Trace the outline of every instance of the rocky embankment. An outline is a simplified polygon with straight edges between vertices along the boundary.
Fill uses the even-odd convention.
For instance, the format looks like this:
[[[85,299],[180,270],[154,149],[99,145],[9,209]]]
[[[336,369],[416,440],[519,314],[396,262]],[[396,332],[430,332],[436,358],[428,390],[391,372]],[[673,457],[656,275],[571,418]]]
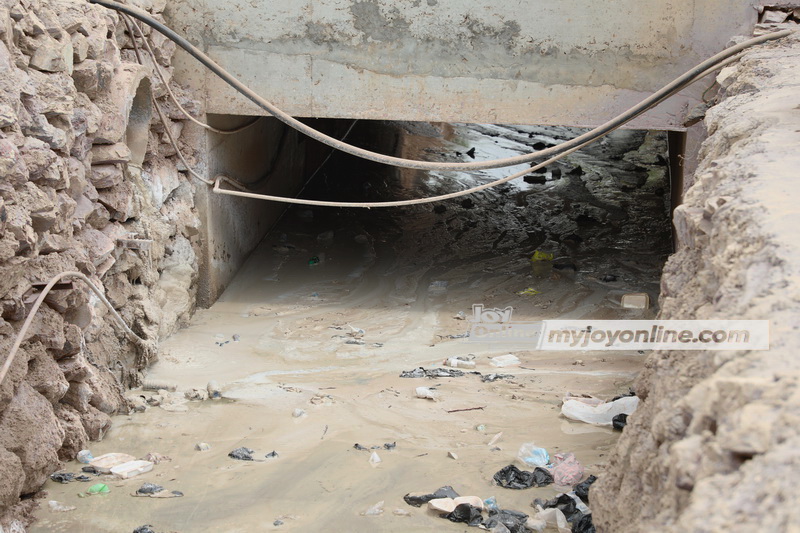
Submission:
[[[149,102],[151,93],[162,102],[176,138],[182,133],[184,116],[168,101],[163,83],[154,74],[148,57],[143,67],[136,62],[131,38],[118,14],[79,0],[0,0],[0,314],[0,352],[5,358],[36,295],[34,284],[45,283],[60,272],[77,270],[89,276],[138,335],[154,341],[173,332],[193,311],[197,263],[195,251],[199,222],[193,206],[193,187]],[[148,360],[118,329],[100,302],[78,281],[73,288],[50,292],[0,389],[0,524],[6,526],[26,512],[20,497],[37,491],[49,474],[108,429],[111,414],[127,411],[122,389],[137,383]],[[172,74],[173,43],[144,29],[155,48],[156,59],[168,77]],[[163,1],[136,3],[158,15],[166,6]],[[196,112],[198,105],[173,84],[184,106]],[[193,151],[183,147],[190,159]]]
[[[693,182],[675,216],[679,248],[663,270],[660,319],[757,319],[770,321],[770,347],[769,351],[699,352],[655,352],[650,355],[635,390],[645,401],[629,422],[610,460],[610,468],[592,489],[591,502],[598,531],[619,533],[639,531],[685,532],[754,531],[792,531],[800,521],[795,484],[800,463],[800,363],[796,328],[800,311],[800,242],[797,237],[800,213],[795,195],[800,165],[800,115],[797,96],[800,67],[800,38],[796,35],[749,50],[740,62],[721,71],[718,77],[725,98],[705,116],[709,135],[700,152],[701,162]]]

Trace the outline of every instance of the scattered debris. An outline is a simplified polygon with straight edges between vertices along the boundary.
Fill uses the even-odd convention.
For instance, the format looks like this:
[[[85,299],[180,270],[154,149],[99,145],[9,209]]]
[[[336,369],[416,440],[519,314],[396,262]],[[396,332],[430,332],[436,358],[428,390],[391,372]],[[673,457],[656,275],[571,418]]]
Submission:
[[[514,465],[509,465],[494,474],[493,478],[498,485],[505,488],[519,490],[534,487],[542,487],[554,483],[553,477],[549,471],[541,467],[537,467],[531,472],[521,470]]]
[[[235,334],[232,336],[232,340],[235,342],[240,342],[241,338],[239,334]]]
[[[440,368],[430,369],[425,369],[423,366],[410,371],[402,371],[399,377],[404,378],[421,378],[425,377],[429,378],[452,377],[461,377],[465,375],[463,371],[452,369],[444,369]]]
[[[134,460],[117,465],[111,468],[110,472],[119,478],[124,479],[128,479],[150,471],[154,468],[154,463],[149,461],[139,460]]]
[[[206,389],[192,388],[184,392],[185,398],[190,401],[205,401],[208,397],[208,392]]]
[[[266,454],[265,457],[268,459],[273,458],[277,458],[279,457],[278,453],[274,450],[273,451]]]
[[[530,260],[531,262],[552,261],[554,258],[554,254],[537,250],[533,254]]]
[[[307,414],[305,410],[299,408],[295,408],[293,411],[292,416],[295,418],[299,418],[307,416]]]
[[[649,295],[646,293],[629,293],[623,295],[621,299],[621,305],[623,308],[634,309],[649,309]]]
[[[492,438],[488,443],[487,445],[491,447],[492,446],[493,446],[502,438],[503,432],[498,432],[500,433],[495,434]]]
[[[481,410],[485,409],[485,406],[480,406],[478,407],[466,408],[460,409],[456,409],[445,411],[448,413],[465,412],[470,411]]]
[[[518,292],[517,294],[523,296],[530,296],[534,295],[541,294],[541,291],[539,291],[531,287],[527,287],[529,288],[523,289],[524,290]]]
[[[544,467],[548,465],[550,461],[550,457],[546,449],[538,446],[531,442],[532,443],[524,443],[520,448],[518,452],[518,459],[527,466],[534,467]]]
[[[449,452],[448,453],[448,457],[455,460],[458,460],[458,455],[455,453],[451,451]]]
[[[207,451],[211,449],[211,445],[205,442],[200,442],[195,445],[195,449],[202,452]]]
[[[459,311],[453,318],[457,320],[466,320],[466,313],[463,311]]]
[[[418,398],[425,399],[429,399],[437,402],[440,398],[439,392],[431,388],[425,387],[417,387],[415,391]]]
[[[378,516],[384,513],[384,501],[380,501],[363,512],[362,511],[361,516]]]
[[[87,476],[83,475],[76,476],[74,473],[61,472],[59,473],[55,473],[50,475],[50,479],[56,482],[67,484],[73,481],[89,482],[92,479]]]
[[[393,512],[394,515],[407,517],[412,516],[410,512],[406,510],[397,508]]]
[[[599,279],[603,282],[615,282],[619,279],[616,275],[612,274],[607,274],[603,276]]]
[[[373,451],[370,456],[369,461],[369,462],[372,466],[376,466],[382,462],[382,460],[379,455],[375,452]]]
[[[563,524],[556,524],[560,531],[564,528],[565,531],[577,533],[589,533],[594,531],[594,527],[591,519],[591,511],[581,499],[573,492],[560,494],[551,500],[544,501],[540,499],[535,499],[532,505],[541,511],[536,515],[545,518],[549,524],[559,521],[558,518],[559,513],[564,521],[572,524],[570,529]]]
[[[171,457],[155,452],[150,452],[141,459],[151,462],[157,465],[163,462],[168,462],[173,461]]]
[[[91,486],[87,489],[86,494],[92,495],[99,494],[105,494],[110,492],[109,487],[105,484],[100,483]]]
[[[80,450],[76,456],[76,460],[81,463],[88,464],[95,458],[93,456],[90,450]]]
[[[493,382],[498,380],[507,379],[513,379],[515,376],[507,374],[491,373],[492,374],[483,375],[480,379],[484,382]]]
[[[612,418],[612,426],[614,430],[622,431],[627,424],[627,420],[628,414],[622,413],[617,415]]]
[[[100,456],[94,459],[89,464],[94,467],[98,473],[105,474],[110,474],[113,467],[136,460],[134,456],[122,453],[109,453]]]
[[[476,365],[475,361],[469,359],[465,356],[455,356],[447,359],[444,363],[447,366],[455,368],[459,368],[474,369]]]
[[[67,512],[75,510],[77,508],[74,506],[69,506],[64,504],[57,501],[52,500],[48,502],[48,506],[51,512]]]
[[[481,510],[467,503],[464,503],[459,505],[450,513],[443,517],[453,522],[462,523],[466,523],[471,526],[478,526],[483,522],[483,518]]]
[[[132,532],[135,533],[157,533],[151,528],[154,526],[150,525],[143,525],[138,527]]]
[[[587,479],[575,485],[574,490],[577,496],[586,503],[589,504],[589,490],[591,486],[597,479],[597,477],[591,474]]]
[[[218,383],[214,380],[210,380],[207,385],[207,389],[208,395],[210,399],[217,399],[221,398],[221,390]]]
[[[181,497],[185,494],[179,491],[170,491],[159,485],[149,482],[145,482],[142,486],[133,493],[132,496],[140,497],[161,498],[170,498]]]
[[[515,355],[511,354],[501,356],[493,357],[491,361],[492,366],[499,367],[505,367],[518,365],[522,362]]]
[[[562,405],[561,412],[566,418],[596,425],[613,426],[613,421],[614,417],[620,414],[630,415],[637,409],[639,402],[639,398],[635,396],[627,396],[605,403],[593,404],[586,402],[579,398],[566,398]]]
[[[460,495],[450,486],[444,486],[431,493],[424,494],[420,493],[408,493],[403,498],[407,504],[416,507],[420,507],[432,500],[444,498],[456,498]]]
[[[550,469],[555,484],[563,486],[571,486],[579,482],[583,477],[584,470],[582,466],[575,457],[573,453],[566,453],[564,454],[555,454],[553,464]]]
[[[245,447],[241,447],[229,452],[228,456],[234,459],[244,461],[254,461],[253,456],[254,450]]]
[[[389,443],[385,443],[383,446],[384,449],[389,450],[396,448],[396,440],[395,442]]]

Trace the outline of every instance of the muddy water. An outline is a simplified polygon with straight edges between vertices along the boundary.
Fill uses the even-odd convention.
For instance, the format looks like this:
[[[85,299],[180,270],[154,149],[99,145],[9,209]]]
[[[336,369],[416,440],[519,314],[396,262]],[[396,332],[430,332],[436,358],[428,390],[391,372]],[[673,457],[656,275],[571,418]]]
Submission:
[[[107,480],[112,493],[80,499],[76,494],[87,485],[47,483],[48,498],[77,508],[70,512],[52,513],[43,505],[32,531],[123,532],[151,523],[156,531],[462,531],[466,528],[404,503],[403,494],[451,485],[462,495],[495,496],[502,507],[528,512],[533,498],[555,496],[560,487],[514,491],[492,486],[492,474],[514,460],[520,444],[533,441],[553,452],[573,451],[589,473],[601,474],[605,455],[617,438],[613,431],[566,420],[559,416],[560,398],[568,392],[608,397],[627,390],[645,355],[635,352],[541,352],[525,344],[476,343],[460,337],[469,325],[455,316],[479,302],[489,307],[513,306],[515,320],[558,318],[651,318],[656,311],[622,310],[618,300],[624,292],[657,292],[661,264],[669,250],[663,142],[656,136],[621,131],[608,141],[530,179],[442,205],[384,210],[289,209],[212,309],[199,311],[190,326],[166,341],[148,379],[177,385],[179,391],[217,380],[223,388],[224,400],[185,403],[185,411],[169,412],[158,407],[129,416],[118,416],[105,441],[92,444],[95,455],[118,450],[139,457],[155,451],[173,459],[130,481]],[[471,147],[479,159],[522,153],[536,143],[549,145],[576,133],[566,128],[384,124],[382,135],[392,136],[398,154],[414,157],[469,160]],[[442,176],[406,171],[390,174],[336,155],[304,192],[307,197],[383,199],[447,192],[501,176],[504,170]],[[478,372],[513,374],[512,378],[484,384],[477,375],[432,380],[399,378],[401,370],[440,365],[448,356],[474,354]],[[185,494],[175,499],[134,498],[130,494],[146,480]],[[559,268],[534,277],[529,259],[535,249],[554,253]],[[226,453],[241,445],[256,450],[259,462],[233,461]],[[510,353],[520,357],[521,366],[496,369],[489,358]],[[436,386],[440,401],[415,398],[417,386]],[[355,130],[353,140],[367,147],[377,137],[374,131]],[[371,466],[370,452],[353,449],[355,442],[376,450],[383,462]],[[380,517],[359,515],[382,500],[386,509]],[[197,442],[209,442],[211,451],[195,451]],[[518,294],[531,287],[539,294]],[[601,281],[611,273],[618,281]],[[278,458],[263,458],[274,449]],[[494,447],[487,444],[501,432]]]

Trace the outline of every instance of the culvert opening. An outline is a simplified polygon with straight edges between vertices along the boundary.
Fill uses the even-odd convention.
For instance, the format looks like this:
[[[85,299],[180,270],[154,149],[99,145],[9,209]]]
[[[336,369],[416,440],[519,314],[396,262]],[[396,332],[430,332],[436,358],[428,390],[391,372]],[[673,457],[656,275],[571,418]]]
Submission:
[[[269,251],[288,250],[279,264],[293,263],[297,269],[318,265],[318,272],[354,268],[347,276],[357,278],[371,266],[344,259],[361,253],[359,242],[369,241],[379,262],[381,251],[398,263],[394,268],[402,270],[413,264],[426,265],[426,273],[404,291],[419,291],[427,284],[446,280],[453,268],[474,282],[483,267],[507,272],[519,289],[508,286],[503,290],[512,295],[530,288],[528,296],[515,303],[531,309],[563,308],[563,314],[574,315],[580,292],[596,286],[607,289],[592,318],[607,317],[627,292],[645,292],[654,305],[657,301],[661,268],[672,249],[671,210],[680,197],[671,185],[677,170],[668,148],[674,136],[658,131],[618,130],[595,144],[512,182],[470,195],[436,203],[385,209],[364,209],[292,206],[286,209],[273,203],[244,200],[257,213],[270,215],[249,238]],[[219,171],[240,176],[259,193],[273,176],[281,153],[305,158],[304,165],[279,173],[285,191],[309,199],[333,201],[386,201],[428,197],[462,190],[506,176],[521,167],[471,172],[437,172],[390,168],[338,152],[299,136],[287,142],[288,131],[270,119],[263,119],[274,130],[264,150],[261,137],[249,149],[238,139],[222,141],[235,148],[219,166]],[[508,157],[554,146],[586,131],[578,128],[545,126],[508,126],[331,120],[315,123],[361,147],[399,157],[440,161],[469,161]],[[531,258],[538,251],[554,257],[547,264],[547,277],[532,271]],[[548,294],[547,284],[564,280],[575,286],[561,295]],[[290,244],[296,232],[308,257],[297,257],[298,244]],[[480,290],[463,296],[479,304]],[[254,158],[244,153],[257,154],[259,164],[253,167]],[[416,298],[416,293],[403,295],[400,300]],[[456,285],[448,281],[451,293]]]
[[[312,529],[321,522],[332,531],[352,529],[355,513],[379,513],[378,501],[402,513],[362,519],[384,521],[390,530],[442,528],[436,516],[403,503],[403,494],[428,493],[448,484],[463,496],[495,497],[499,506],[532,514],[532,499],[548,500],[565,488],[551,485],[515,491],[491,484],[494,475],[513,463],[530,472],[516,456],[526,442],[546,449],[554,460],[559,453],[573,453],[586,476],[596,474],[619,434],[611,429],[574,422],[561,416],[560,403],[566,393],[609,399],[626,393],[645,356],[635,352],[538,352],[523,344],[472,343],[466,336],[473,305],[512,310],[516,319],[653,317],[655,309],[623,309],[620,296],[633,291],[657,295],[661,265],[671,249],[669,166],[665,134],[621,130],[602,143],[504,187],[438,204],[386,209],[311,208],[240,199],[211,215],[236,220],[236,243],[253,240],[255,248],[214,306],[164,343],[160,360],[151,368],[147,379],[188,390],[211,380],[226,400],[203,410],[203,420],[148,409],[152,425],[124,425],[116,429],[116,438],[158,445],[159,452],[177,458],[196,445],[212,453],[192,456],[208,468],[182,469],[181,490],[189,494],[214,494],[215,503],[186,514],[185,528],[258,528],[264,521],[264,506],[246,506],[232,517],[224,503],[252,499],[283,502],[272,511],[274,520]],[[325,200],[370,200],[416,198],[468,187],[509,172],[439,173],[388,169],[292,138],[283,141],[283,150],[314,157],[277,163],[301,165],[290,194]],[[349,133],[348,142],[379,151],[417,159],[466,160],[510,155],[559,142],[577,133],[574,129],[531,126],[488,126],[358,121]],[[283,131],[265,119],[239,136],[214,137],[214,168],[234,174],[226,164],[248,166],[253,180],[268,173]],[[227,454],[241,447],[254,450],[253,457],[268,462],[245,469]],[[270,210],[278,222],[261,229],[243,213]],[[530,262],[536,251],[554,255],[544,270]],[[326,123],[337,138],[349,131],[352,121]],[[209,469],[237,469],[239,475],[208,478]],[[175,437],[165,441],[161,420],[167,420]],[[452,373],[450,377],[424,377],[432,368]]]

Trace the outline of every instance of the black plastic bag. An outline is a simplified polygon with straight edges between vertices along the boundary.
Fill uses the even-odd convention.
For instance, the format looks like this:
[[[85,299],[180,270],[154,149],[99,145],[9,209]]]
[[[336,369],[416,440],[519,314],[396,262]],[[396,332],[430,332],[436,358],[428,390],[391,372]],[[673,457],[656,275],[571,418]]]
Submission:
[[[444,486],[431,493],[427,494],[409,493],[404,496],[404,500],[407,504],[415,507],[419,507],[433,499],[446,498],[455,498],[460,496],[451,486]]]
[[[441,516],[453,522],[462,523],[466,523],[471,526],[477,526],[481,524],[483,520],[482,513],[480,509],[467,503],[462,503],[455,508],[453,512]]]
[[[510,510],[500,510],[498,511],[490,512],[489,518],[483,522],[483,526],[487,529],[492,529],[498,524],[502,524],[512,533],[527,533],[527,529],[525,525],[528,518],[527,514],[518,511]]]
[[[597,479],[597,477],[591,474],[587,479],[578,484],[574,486],[574,490],[577,496],[583,501],[588,504],[589,502],[589,491],[590,487]]]
[[[50,479],[54,481],[59,483],[66,484],[74,480],[76,475],[72,473],[63,472],[58,473],[54,473],[50,475]]]
[[[627,419],[628,415],[624,413],[616,415],[612,418],[612,426],[614,430],[622,431],[627,424]]]
[[[452,377],[461,377],[465,375],[463,371],[455,369],[444,369],[442,368],[426,369],[419,367],[410,371],[402,371],[399,377],[404,378],[421,378],[425,377],[429,378]]]
[[[502,487],[519,490],[534,487],[541,487],[554,483],[553,477],[548,470],[537,466],[532,472],[521,470],[514,465],[508,465],[496,473],[493,477],[496,483]]]
[[[153,530],[151,525],[142,525],[144,526],[140,526],[133,531],[133,533],[155,533],[155,531]]]
[[[572,523],[571,533],[595,533],[595,528],[593,524],[592,518],[592,514],[581,514],[581,517],[573,522]]]
[[[578,511],[576,501],[567,494],[563,493],[550,500],[546,500],[546,501],[538,499],[534,500],[534,506],[539,505],[544,508],[556,508],[562,511],[567,521],[571,523],[576,519],[580,519],[582,512]]]
[[[254,461],[252,454],[254,453],[254,450],[244,447],[240,447],[230,452],[228,456],[234,459],[245,461]]]

